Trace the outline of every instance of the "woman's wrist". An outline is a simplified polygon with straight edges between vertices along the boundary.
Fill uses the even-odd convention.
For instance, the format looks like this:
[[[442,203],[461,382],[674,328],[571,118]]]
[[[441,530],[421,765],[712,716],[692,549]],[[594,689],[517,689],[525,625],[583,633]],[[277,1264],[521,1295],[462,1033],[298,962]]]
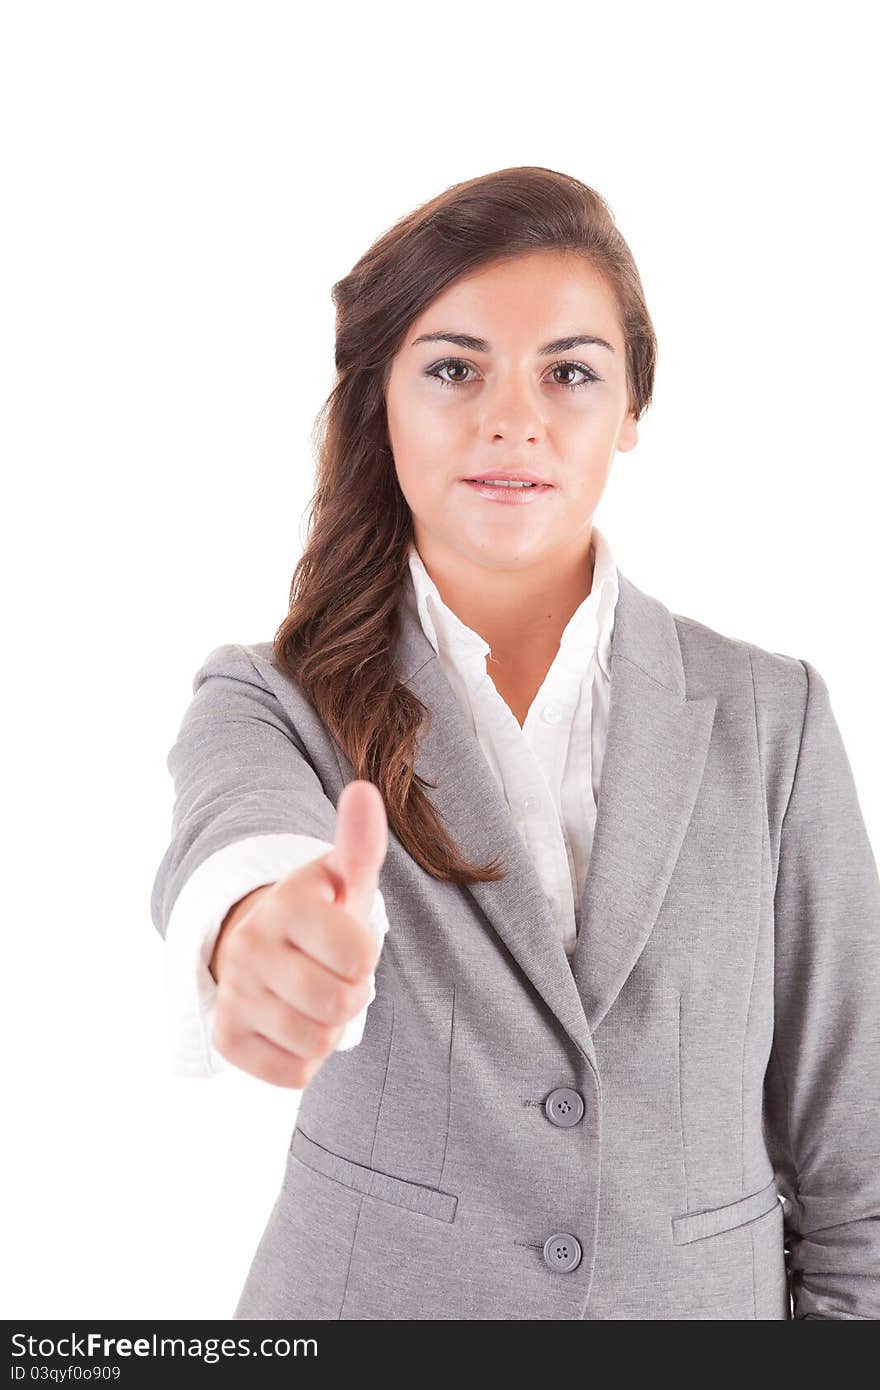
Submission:
[[[273,887],[275,883],[267,883],[256,888],[237,901],[229,910],[223,920],[215,942],[209,966],[210,972],[215,982],[219,983],[220,971],[222,967],[222,953],[229,936],[230,930],[249,910],[258,897]]]

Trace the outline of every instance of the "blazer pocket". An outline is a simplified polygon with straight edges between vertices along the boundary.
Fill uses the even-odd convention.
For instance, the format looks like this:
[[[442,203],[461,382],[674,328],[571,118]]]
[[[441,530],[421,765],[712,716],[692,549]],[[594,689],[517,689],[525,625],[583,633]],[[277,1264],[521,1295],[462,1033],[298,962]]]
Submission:
[[[397,1177],[352,1161],[317,1144],[297,1126],[294,1131],[288,1154],[328,1178],[362,1193],[441,1221],[450,1222],[454,1221],[458,1199],[457,1195]]]
[[[697,1212],[684,1214],[672,1219],[673,1242],[677,1244],[683,1244],[735,1228],[766,1215],[780,1205],[775,1177],[765,1187],[749,1195],[727,1204]]]

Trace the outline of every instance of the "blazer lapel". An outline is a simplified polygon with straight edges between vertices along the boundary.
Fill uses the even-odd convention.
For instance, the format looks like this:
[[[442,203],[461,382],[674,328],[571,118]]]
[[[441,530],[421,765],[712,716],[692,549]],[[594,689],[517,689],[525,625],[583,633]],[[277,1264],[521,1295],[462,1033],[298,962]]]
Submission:
[[[580,927],[570,963],[591,1033],[599,1026],[642,953],[656,921],[687,831],[703,776],[717,705],[716,696],[688,698],[679,641],[673,616],[666,607],[637,588],[618,569],[619,593],[612,636],[608,725],[591,856],[581,901]]]
[[[469,858],[483,864],[500,855],[508,872],[500,882],[469,885],[460,890],[469,892],[539,994],[596,1071],[596,1054],[591,1034],[610,1007],[648,939],[674,867],[699,788],[715,712],[716,698],[686,699],[680,650],[673,617],[659,602],[642,593],[618,571],[619,591],[612,634],[609,720],[592,854],[582,897],[578,939],[571,960],[565,953],[540,878],[512,819],[504,794],[488,765],[474,730],[421,626],[408,594],[403,597],[393,659],[403,681],[429,710],[415,769],[450,834]]]

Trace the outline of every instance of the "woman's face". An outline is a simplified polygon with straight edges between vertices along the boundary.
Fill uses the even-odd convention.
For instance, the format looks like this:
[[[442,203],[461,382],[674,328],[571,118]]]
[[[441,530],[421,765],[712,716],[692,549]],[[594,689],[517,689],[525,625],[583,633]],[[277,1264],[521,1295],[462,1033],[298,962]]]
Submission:
[[[550,561],[589,538],[592,517],[604,489],[616,451],[629,451],[637,441],[637,423],[628,408],[623,337],[613,293],[585,259],[557,251],[524,254],[468,274],[443,291],[417,318],[392,362],[386,392],[388,428],[399,484],[413,515],[415,542],[422,555],[504,569]],[[464,480],[498,469],[529,470],[553,484],[517,506],[483,496]],[[586,336],[603,342],[559,342]],[[472,342],[450,341],[465,334]]]

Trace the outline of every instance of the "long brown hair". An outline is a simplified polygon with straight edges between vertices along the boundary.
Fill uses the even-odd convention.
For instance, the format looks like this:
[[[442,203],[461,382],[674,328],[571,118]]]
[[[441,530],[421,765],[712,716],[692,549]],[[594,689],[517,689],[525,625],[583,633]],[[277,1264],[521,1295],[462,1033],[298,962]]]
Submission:
[[[430,784],[413,772],[425,706],[401,681],[390,658],[413,531],[411,514],[397,480],[387,427],[384,392],[394,355],[412,322],[440,292],[462,275],[492,261],[538,250],[572,251],[583,256],[614,290],[625,340],[629,407],[638,419],[650,402],[656,361],[656,339],[633,257],[601,195],[573,177],[542,167],[512,167],[455,184],[399,220],[374,243],[331,291],[336,310],[335,385],[316,418],[316,487],[308,508],[308,540],[292,577],[289,612],[273,639],[276,660],[300,685],[359,777],[373,782],[383,794],[389,826],[415,862],[436,879],[462,884],[497,881],[505,875],[502,860],[475,866],[460,854],[424,790]]]

